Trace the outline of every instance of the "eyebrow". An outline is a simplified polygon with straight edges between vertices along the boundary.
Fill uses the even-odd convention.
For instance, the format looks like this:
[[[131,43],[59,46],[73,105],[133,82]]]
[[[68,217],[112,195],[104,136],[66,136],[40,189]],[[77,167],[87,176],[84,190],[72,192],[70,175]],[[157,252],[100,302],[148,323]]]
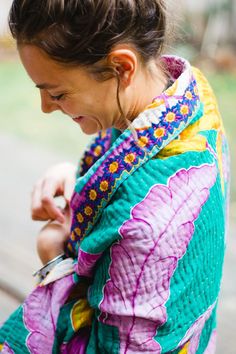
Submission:
[[[55,85],[44,83],[40,84],[38,84],[37,83],[36,88],[43,89],[54,89],[58,87],[58,85]]]

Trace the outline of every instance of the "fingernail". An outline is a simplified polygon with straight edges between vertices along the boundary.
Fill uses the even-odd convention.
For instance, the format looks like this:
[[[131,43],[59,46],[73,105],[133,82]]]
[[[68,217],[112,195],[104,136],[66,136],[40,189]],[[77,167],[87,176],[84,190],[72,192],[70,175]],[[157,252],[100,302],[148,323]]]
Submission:
[[[64,222],[64,218],[62,217],[57,217],[57,221],[63,224]]]

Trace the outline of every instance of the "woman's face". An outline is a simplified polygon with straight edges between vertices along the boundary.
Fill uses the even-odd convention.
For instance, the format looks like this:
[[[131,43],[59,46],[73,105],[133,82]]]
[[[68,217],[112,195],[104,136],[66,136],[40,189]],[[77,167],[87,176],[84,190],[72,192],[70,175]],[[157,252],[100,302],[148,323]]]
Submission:
[[[89,134],[93,134],[101,130],[106,129],[113,126],[121,130],[123,124],[119,110],[116,97],[117,93],[117,81],[115,77],[105,81],[97,81],[93,75],[84,68],[80,67],[73,67],[61,65],[49,58],[45,53],[35,46],[29,45],[24,45],[19,47],[19,52],[21,60],[27,72],[39,90],[40,90],[42,111],[46,113],[50,113],[58,109],[70,117],[81,126],[84,133]]]

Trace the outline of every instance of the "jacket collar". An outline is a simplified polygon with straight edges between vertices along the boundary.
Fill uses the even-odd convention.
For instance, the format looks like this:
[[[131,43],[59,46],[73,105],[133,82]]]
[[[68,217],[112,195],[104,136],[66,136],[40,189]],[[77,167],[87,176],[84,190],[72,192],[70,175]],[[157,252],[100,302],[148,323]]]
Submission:
[[[68,245],[68,249],[69,253],[76,253],[79,243],[89,232],[100,216],[104,208],[112,197],[118,187],[141,166],[149,160],[174,139],[188,126],[197,115],[202,115],[202,111],[196,83],[190,64],[182,58],[170,56],[164,56],[163,60],[171,75],[174,82],[172,86],[170,87],[159,96],[155,97],[153,101],[132,123],[130,129],[126,129],[106,152],[103,156],[98,159],[87,171],[82,177],[78,178],[73,196],[71,202],[71,207],[73,211],[73,215],[71,235]],[[103,137],[107,144],[111,134],[111,129]]]

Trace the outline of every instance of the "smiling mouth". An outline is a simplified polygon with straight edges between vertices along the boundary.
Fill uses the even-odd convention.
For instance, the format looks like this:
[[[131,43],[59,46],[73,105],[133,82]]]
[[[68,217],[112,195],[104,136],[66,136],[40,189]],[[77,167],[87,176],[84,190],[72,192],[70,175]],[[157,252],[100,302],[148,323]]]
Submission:
[[[73,121],[77,123],[78,123],[85,117],[83,116],[79,116],[77,117],[72,117]]]

